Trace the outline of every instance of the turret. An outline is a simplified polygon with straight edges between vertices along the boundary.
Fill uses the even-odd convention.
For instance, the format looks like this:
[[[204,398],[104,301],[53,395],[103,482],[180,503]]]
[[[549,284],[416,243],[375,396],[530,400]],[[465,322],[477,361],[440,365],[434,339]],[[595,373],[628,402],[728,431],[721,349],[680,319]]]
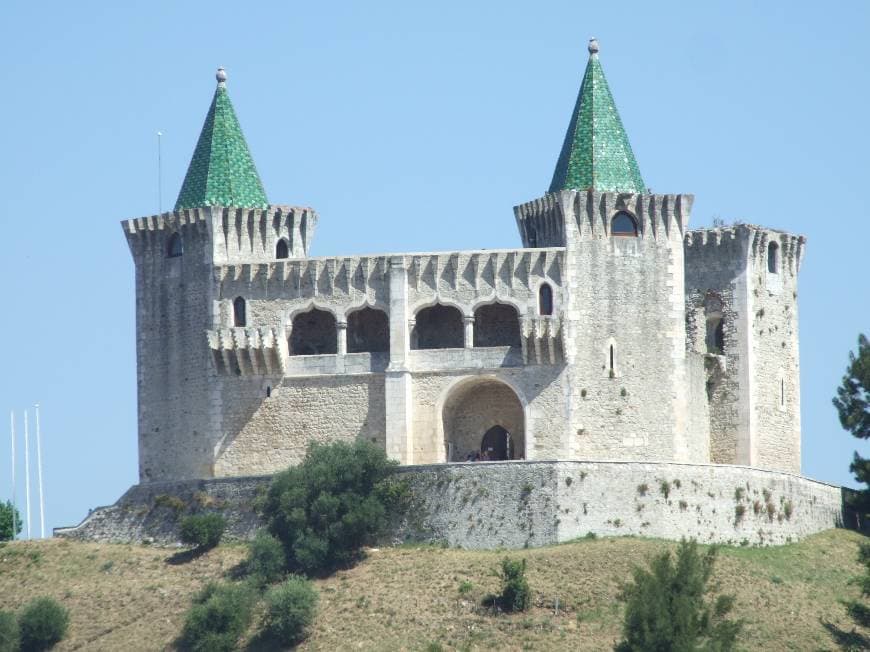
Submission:
[[[525,247],[563,246],[566,250],[566,277],[562,309],[565,359],[570,377],[565,451],[580,458],[659,459],[685,461],[707,461],[707,442],[688,438],[683,293],[683,239],[693,200],[692,195],[656,195],[648,193],[600,63],[598,41],[589,41],[589,60],[547,195],[514,209]]]

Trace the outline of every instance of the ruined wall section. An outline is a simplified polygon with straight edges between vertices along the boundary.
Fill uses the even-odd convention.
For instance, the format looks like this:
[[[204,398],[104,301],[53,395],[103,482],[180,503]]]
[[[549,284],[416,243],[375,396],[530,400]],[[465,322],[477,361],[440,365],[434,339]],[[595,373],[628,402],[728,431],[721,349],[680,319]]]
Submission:
[[[738,227],[693,230],[685,236],[685,274],[687,341],[688,350],[704,359],[705,375],[702,379],[704,392],[692,387],[693,394],[706,400],[709,416],[710,462],[723,464],[751,464],[750,447],[749,371],[751,367],[751,354],[748,343],[751,314],[750,297],[747,292],[747,259],[749,242],[745,231]],[[718,344],[716,338],[716,328],[720,328]]]
[[[516,208],[521,226],[544,215],[562,215],[565,246],[563,324],[568,383],[564,399],[570,411],[566,440],[562,442],[563,455],[581,458],[701,461],[697,448],[689,445],[686,385],[685,334],[682,239],[693,199],[687,195],[649,195],[564,191]],[[620,210],[631,214],[638,227],[637,237],[611,235],[611,220]]]
[[[211,244],[208,213],[197,210],[188,210],[125,221],[122,225],[135,263],[136,279],[136,332],[138,407],[139,477],[141,482],[169,479],[207,477],[211,476],[215,433],[211,430],[210,407],[211,359],[203,334],[210,325],[213,288],[211,281]],[[182,255],[170,256],[170,240],[175,233],[181,238]]]

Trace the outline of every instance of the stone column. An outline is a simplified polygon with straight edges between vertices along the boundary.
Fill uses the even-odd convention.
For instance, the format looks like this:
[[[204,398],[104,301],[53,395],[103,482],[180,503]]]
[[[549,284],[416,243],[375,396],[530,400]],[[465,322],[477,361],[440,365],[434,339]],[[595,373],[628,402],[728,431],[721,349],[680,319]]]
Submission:
[[[347,353],[347,322],[343,321],[337,321],[337,352],[339,355],[343,355]]]
[[[474,316],[463,316],[464,324],[464,348],[473,348],[474,336],[474,324],[475,320]]]
[[[412,403],[411,390],[412,382],[408,363],[409,341],[409,326],[407,280],[407,270],[404,256],[395,256],[390,259],[389,274],[389,285],[390,361],[385,373],[385,390],[386,452],[388,457],[402,464],[410,464],[413,460],[412,435]]]

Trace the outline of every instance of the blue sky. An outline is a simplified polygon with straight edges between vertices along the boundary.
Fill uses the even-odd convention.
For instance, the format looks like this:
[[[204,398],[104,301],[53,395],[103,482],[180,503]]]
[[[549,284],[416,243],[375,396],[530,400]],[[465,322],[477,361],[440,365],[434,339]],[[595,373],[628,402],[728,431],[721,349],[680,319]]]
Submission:
[[[0,336],[5,345],[0,386],[0,499],[10,494],[8,413],[41,402],[44,440],[47,527],[74,524],[92,507],[113,502],[137,477],[133,265],[118,222],[157,212],[156,130],[163,130],[164,208],[173,205],[212,95],[216,66],[226,66],[229,90],[271,202],[314,206],[322,216],[311,253],[316,255],[519,246],[511,206],[542,195],[548,187],[586,61],[588,37],[599,37],[603,65],[646,183],[658,192],[691,192],[696,196],[692,226],[710,226],[713,217],[757,223],[807,235],[808,249],[799,280],[804,474],[823,480],[849,484],[848,462],[858,442],[841,429],[830,402],[860,331],[870,333],[866,235],[869,137],[867,126],[870,4],[861,2],[541,2],[530,3],[146,2],[5,2],[0,10],[0,224],[3,236],[0,276],[5,301]],[[23,467],[19,461],[19,501],[23,495]]]

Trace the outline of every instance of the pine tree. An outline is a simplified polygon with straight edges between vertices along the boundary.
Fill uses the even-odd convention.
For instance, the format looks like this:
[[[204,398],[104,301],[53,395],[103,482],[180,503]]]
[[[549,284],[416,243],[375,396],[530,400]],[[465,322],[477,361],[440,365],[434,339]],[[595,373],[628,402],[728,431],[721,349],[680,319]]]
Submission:
[[[848,367],[833,402],[838,411],[841,425],[855,437],[865,440],[870,439],[870,342],[862,333],[858,339],[858,354],[850,352]],[[856,450],[850,468],[857,481],[868,486],[857,495],[852,504],[866,518],[870,513],[870,459],[861,457]]]

